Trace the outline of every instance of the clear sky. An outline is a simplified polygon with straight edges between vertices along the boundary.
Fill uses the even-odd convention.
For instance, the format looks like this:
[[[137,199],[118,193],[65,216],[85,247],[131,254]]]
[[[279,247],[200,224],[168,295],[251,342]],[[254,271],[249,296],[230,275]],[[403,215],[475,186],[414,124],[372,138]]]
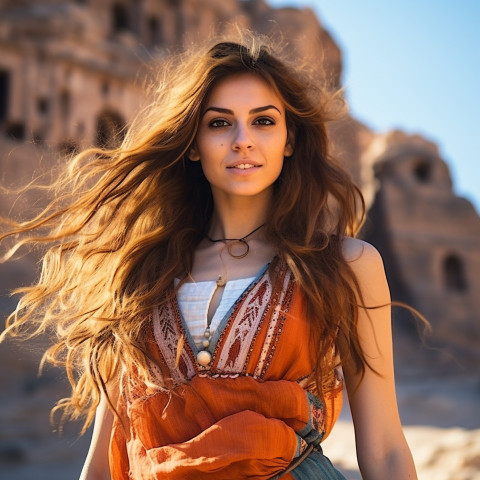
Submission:
[[[480,211],[480,0],[404,0],[400,1],[380,0],[267,0],[273,6],[311,7],[315,11],[321,23],[331,34],[343,52],[343,81],[353,116],[377,132],[398,128],[410,134],[419,133],[439,146],[441,156],[450,166],[456,193],[471,200]]]

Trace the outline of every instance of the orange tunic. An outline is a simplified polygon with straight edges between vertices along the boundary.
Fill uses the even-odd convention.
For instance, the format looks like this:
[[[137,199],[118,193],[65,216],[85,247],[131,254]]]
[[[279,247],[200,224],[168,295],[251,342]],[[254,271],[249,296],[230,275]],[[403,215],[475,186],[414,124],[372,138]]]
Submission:
[[[324,405],[318,400],[308,380],[313,370],[314,360],[310,346],[310,325],[305,317],[301,294],[287,266],[276,257],[245,291],[225,317],[211,340],[212,363],[204,368],[195,361],[197,349],[181,316],[175,296],[152,314],[151,370],[154,381],[160,385],[168,385],[168,391],[138,383],[132,375],[125,384],[117,410],[120,416],[114,422],[109,454],[112,479],[152,480],[157,479],[269,479],[285,469],[312,441],[319,442],[328,435],[340,412],[342,400],[340,380],[324,399]],[[179,357],[176,350],[183,335],[185,341]],[[295,478],[287,473],[285,480]]]

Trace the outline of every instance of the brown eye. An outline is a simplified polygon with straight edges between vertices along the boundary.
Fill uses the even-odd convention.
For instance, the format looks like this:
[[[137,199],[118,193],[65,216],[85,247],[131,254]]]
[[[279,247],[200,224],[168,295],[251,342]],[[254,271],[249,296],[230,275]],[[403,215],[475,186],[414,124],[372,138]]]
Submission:
[[[222,119],[216,119],[209,122],[209,127],[214,128],[219,128],[224,127],[229,125],[229,124],[226,120]]]
[[[275,125],[275,124],[274,120],[268,117],[261,117],[257,119],[256,119],[254,123],[254,124],[264,126],[271,125]]]

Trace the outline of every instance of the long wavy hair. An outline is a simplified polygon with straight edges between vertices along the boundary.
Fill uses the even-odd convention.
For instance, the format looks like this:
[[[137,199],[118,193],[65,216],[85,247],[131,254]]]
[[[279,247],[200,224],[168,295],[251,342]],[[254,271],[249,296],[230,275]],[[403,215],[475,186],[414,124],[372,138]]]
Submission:
[[[56,198],[35,218],[20,224],[3,218],[9,229],[0,238],[21,236],[3,258],[10,257],[24,244],[44,245],[43,266],[37,284],[17,290],[23,295],[15,311],[7,320],[7,327],[2,335],[31,336],[53,331],[57,337],[42,359],[65,366],[72,388],[71,396],[56,404],[71,420],[85,414],[85,428],[91,423],[102,392],[122,372],[138,371],[148,381],[147,337],[152,308],[164,302],[175,277],[191,273],[194,252],[208,226],[213,210],[211,190],[198,162],[190,162],[186,155],[195,139],[204,105],[212,89],[220,79],[243,72],[252,73],[264,79],[285,103],[287,128],[295,143],[294,154],[288,158],[276,183],[265,230],[268,240],[291,269],[304,296],[308,317],[313,327],[316,357],[315,380],[322,395],[331,387],[327,373],[336,365],[332,347],[341,359],[363,375],[368,364],[360,346],[356,328],[359,292],[357,281],[342,253],[342,238],[355,235],[362,223],[365,209],[361,193],[344,170],[330,155],[326,123],[342,103],[342,94],[319,85],[309,76],[279,57],[264,40],[251,36],[238,43],[224,41],[180,55],[161,65],[162,74],[150,103],[131,124],[120,147],[112,150],[89,149],[72,158],[61,178],[52,186]]]

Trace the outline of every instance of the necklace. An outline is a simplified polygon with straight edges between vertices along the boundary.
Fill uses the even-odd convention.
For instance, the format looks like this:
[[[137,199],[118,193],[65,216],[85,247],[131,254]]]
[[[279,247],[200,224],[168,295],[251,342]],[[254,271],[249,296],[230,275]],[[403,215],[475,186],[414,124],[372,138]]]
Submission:
[[[264,223],[246,235],[241,238],[227,238],[213,239],[206,234],[205,237],[212,243],[222,242],[226,245],[229,255],[237,259],[244,258],[249,252],[250,248],[246,239],[265,225]],[[208,368],[212,360],[212,354],[209,350],[211,339],[211,335],[210,326],[211,320],[207,320],[207,325],[204,332],[204,337],[202,341],[202,349],[197,353],[196,358],[199,365],[203,367]],[[227,280],[225,274],[221,274],[217,276],[216,284],[216,288],[221,288],[225,287]],[[236,253],[233,249],[235,247],[241,247],[240,253]]]
[[[196,358],[198,364],[204,367],[208,366],[212,360],[212,355],[209,350],[211,339],[211,334],[210,327],[212,318],[207,319],[207,325],[204,331],[204,337],[202,341],[202,349],[197,353]],[[219,274],[216,281],[216,285],[215,289],[225,287],[226,283],[226,276]]]
[[[213,239],[206,234],[206,238],[213,243],[221,242],[225,244],[228,252],[231,257],[239,259],[244,258],[249,252],[250,248],[248,243],[246,239],[250,236],[256,232],[266,224],[264,223],[243,237],[241,238],[227,238]],[[240,253],[235,253],[234,248],[239,246],[241,249]]]
[[[196,356],[197,361],[201,366],[205,367],[209,365],[212,359],[212,355],[208,349],[210,345],[210,338],[211,334],[210,329],[210,325],[207,326],[204,332],[204,338],[202,344],[203,349],[198,352]]]

